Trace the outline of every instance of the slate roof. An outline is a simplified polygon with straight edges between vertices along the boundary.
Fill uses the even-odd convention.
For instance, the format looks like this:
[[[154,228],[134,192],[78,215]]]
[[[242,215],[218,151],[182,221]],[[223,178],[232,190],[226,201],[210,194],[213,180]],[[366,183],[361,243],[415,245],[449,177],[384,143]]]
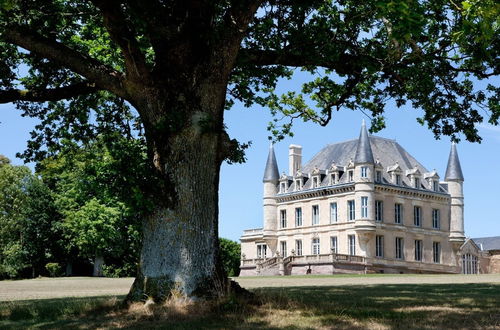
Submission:
[[[359,138],[358,140],[354,162],[356,164],[374,163],[374,160],[371,147],[370,145],[370,141],[364,120],[363,120]]]
[[[500,236],[494,236],[496,237],[492,237],[472,238],[472,239],[483,251],[496,250],[500,250]]]
[[[404,174],[406,171],[415,167],[422,173],[430,172],[412,156],[394,140],[373,136],[368,136],[370,143],[373,158],[381,163],[384,182],[389,183],[390,179],[386,169],[397,162],[403,173],[402,180],[403,186],[411,187],[411,183],[408,177]],[[302,173],[310,173],[316,166],[320,169],[328,169],[334,161],[338,166],[347,166],[351,160],[354,161],[359,139],[355,139],[338,143],[330,144],[326,146],[321,150],[308,162],[302,168]],[[421,181],[422,186],[427,189],[431,189],[425,179]],[[347,183],[347,176],[343,175],[339,183]],[[309,179],[302,189],[310,188]],[[293,191],[293,183],[289,189],[289,191]]]
[[[445,180],[457,180],[464,181],[464,179],[459,159],[455,143],[453,143],[450,152],[447,167],[445,176]]]
[[[277,183],[279,179],[279,173],[276,159],[273,146],[271,143],[265,169],[263,178],[263,182],[273,182]]]

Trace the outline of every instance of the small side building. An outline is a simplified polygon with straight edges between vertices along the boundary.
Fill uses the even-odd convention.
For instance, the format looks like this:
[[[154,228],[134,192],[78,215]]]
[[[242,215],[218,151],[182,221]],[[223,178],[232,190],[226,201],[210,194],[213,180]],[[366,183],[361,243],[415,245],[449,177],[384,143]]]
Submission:
[[[472,239],[478,248],[480,257],[480,273],[500,273],[500,236],[496,236],[494,237],[490,237],[474,238]]]

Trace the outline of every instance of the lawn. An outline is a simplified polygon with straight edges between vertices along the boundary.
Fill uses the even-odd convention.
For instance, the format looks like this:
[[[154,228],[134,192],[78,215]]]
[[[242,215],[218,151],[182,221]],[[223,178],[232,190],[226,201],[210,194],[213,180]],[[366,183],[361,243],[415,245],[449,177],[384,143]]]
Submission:
[[[0,329],[37,328],[49,329],[56,328],[106,328],[149,329],[153,328],[184,329],[210,328],[217,329],[257,329],[316,329],[349,328],[392,329],[402,328],[435,329],[451,328],[455,329],[500,328],[500,283],[497,276],[433,276],[340,276],[265,278],[242,278],[239,282],[257,295],[253,302],[233,298],[212,304],[175,301],[162,306],[133,305],[128,309],[120,309],[120,300],[123,296],[80,297],[6,301],[0,302]],[[337,284],[349,280],[348,284]],[[4,283],[0,282],[0,292]]]

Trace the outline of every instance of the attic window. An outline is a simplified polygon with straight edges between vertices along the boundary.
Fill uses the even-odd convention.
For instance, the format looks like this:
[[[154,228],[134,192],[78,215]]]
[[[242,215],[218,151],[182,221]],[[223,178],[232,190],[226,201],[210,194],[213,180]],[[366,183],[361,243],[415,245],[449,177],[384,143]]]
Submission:
[[[285,193],[287,188],[286,186],[286,182],[281,182],[280,185],[280,193]]]
[[[368,168],[366,167],[361,167],[361,177],[363,178],[367,178],[368,176]]]
[[[333,173],[331,174],[330,175],[330,185],[332,185],[336,183],[336,178],[334,173]]]
[[[349,170],[348,173],[349,182],[352,182],[353,180],[353,174],[354,174],[352,170]]]
[[[415,187],[416,189],[420,189],[420,179],[418,178],[413,179],[415,180]]]
[[[382,172],[380,171],[376,171],[376,176],[375,181],[378,183],[382,182]]]
[[[317,177],[313,177],[313,181],[312,182],[313,188],[317,188],[319,185],[319,178]]]
[[[396,185],[401,185],[401,176],[400,174],[396,174],[396,178],[395,176],[396,180],[395,181]]]
[[[302,188],[302,179],[296,179],[295,182],[295,190],[301,190]]]
[[[435,181],[434,179],[433,184],[433,190],[436,192],[440,191],[439,190],[439,186],[438,181]]]

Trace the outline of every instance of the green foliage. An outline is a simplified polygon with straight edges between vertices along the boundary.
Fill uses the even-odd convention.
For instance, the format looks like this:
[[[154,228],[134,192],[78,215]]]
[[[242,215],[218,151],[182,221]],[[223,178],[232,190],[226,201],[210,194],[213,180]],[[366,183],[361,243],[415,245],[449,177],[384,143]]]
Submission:
[[[239,272],[241,251],[241,247],[239,243],[228,239],[223,238],[219,238],[219,242],[221,257],[224,269],[228,276],[238,276]]]
[[[62,275],[62,268],[60,264],[55,262],[50,262],[52,263],[47,263],[45,266],[45,268],[49,274],[50,277],[58,277]]]

